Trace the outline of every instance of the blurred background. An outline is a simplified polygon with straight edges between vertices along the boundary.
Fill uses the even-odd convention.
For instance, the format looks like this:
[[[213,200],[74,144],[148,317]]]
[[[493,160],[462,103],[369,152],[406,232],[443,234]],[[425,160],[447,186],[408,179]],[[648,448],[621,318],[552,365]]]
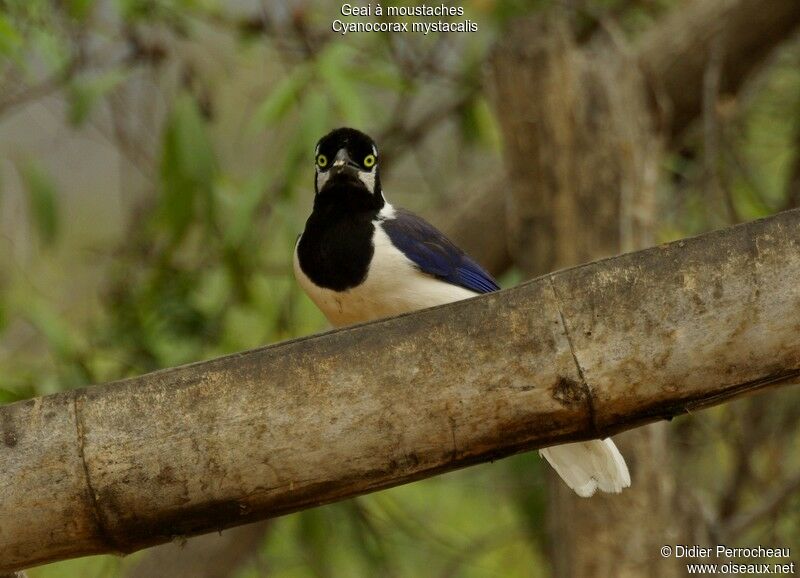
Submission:
[[[506,287],[548,271],[741,222],[800,206],[800,3],[794,0],[463,0],[466,18],[478,24],[478,33],[334,34],[330,21],[341,17],[339,2],[240,0],[0,0],[0,404],[209,358],[320,331],[327,323],[292,280],[292,249],[312,205],[313,145],[329,129],[348,124],[373,135],[382,149],[382,179],[389,200],[427,217],[490,269]],[[102,555],[30,569],[30,578],[87,577],[451,577],[684,576],[682,565],[658,555],[660,544],[788,545],[800,553],[800,394],[784,388],[619,436],[636,487],[619,497],[578,501],[554,481],[531,453],[344,502],[119,558]]]

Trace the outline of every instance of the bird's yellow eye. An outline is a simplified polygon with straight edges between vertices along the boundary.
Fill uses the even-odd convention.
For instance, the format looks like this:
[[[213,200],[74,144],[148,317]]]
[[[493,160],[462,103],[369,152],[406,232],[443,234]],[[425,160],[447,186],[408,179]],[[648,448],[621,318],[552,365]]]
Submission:
[[[376,160],[375,156],[371,154],[370,154],[365,157],[363,161],[363,165],[367,168],[371,168],[375,164]]]
[[[323,154],[319,154],[316,160],[317,164],[320,168],[324,168],[328,165],[328,161],[327,157]]]

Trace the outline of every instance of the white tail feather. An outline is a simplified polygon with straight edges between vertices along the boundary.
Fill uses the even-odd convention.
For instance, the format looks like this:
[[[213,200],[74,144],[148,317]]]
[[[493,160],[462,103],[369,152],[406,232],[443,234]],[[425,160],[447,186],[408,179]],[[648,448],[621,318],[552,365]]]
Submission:
[[[612,493],[620,493],[622,489],[630,486],[630,475],[625,460],[611,439],[602,439],[561,445],[539,450],[540,455],[545,458],[569,487],[582,497],[592,496],[598,488],[602,491]]]

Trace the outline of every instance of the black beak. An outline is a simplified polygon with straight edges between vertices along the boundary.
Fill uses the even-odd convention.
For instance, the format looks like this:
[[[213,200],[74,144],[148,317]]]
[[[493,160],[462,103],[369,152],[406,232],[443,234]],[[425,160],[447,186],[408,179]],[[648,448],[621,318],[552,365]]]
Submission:
[[[341,175],[352,178],[357,178],[360,167],[351,159],[346,149],[342,148],[337,153],[332,164],[330,171],[331,178]]]

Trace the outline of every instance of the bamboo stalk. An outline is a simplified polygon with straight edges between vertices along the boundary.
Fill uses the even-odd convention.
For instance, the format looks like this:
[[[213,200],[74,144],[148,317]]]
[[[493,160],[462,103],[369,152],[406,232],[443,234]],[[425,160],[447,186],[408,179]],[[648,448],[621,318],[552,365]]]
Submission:
[[[458,303],[112,383],[0,407],[0,571],[7,572],[54,560],[104,552],[130,552],[181,536],[212,531],[359,495],[538,447],[606,435],[724,401],[767,386],[798,381],[800,371],[800,209],[760,221],[550,274],[515,288]]]

